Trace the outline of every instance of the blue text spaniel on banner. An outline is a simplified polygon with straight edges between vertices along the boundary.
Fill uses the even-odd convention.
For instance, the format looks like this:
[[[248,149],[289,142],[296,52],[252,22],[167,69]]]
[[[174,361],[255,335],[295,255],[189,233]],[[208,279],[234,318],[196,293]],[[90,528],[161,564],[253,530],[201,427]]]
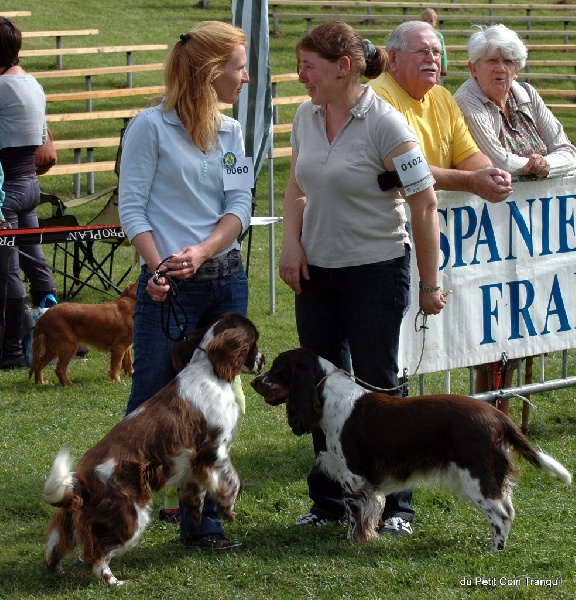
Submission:
[[[427,373],[500,360],[503,351],[511,359],[553,351],[576,348],[576,176],[515,183],[513,194],[503,203],[489,203],[474,195],[457,192],[438,192],[440,231],[440,282],[442,290],[451,290],[447,305],[439,316],[428,317],[425,350],[419,373]],[[418,307],[417,269],[413,254],[413,277],[411,306],[402,326],[399,366],[413,374],[420,358],[423,333],[417,333],[414,326]]]

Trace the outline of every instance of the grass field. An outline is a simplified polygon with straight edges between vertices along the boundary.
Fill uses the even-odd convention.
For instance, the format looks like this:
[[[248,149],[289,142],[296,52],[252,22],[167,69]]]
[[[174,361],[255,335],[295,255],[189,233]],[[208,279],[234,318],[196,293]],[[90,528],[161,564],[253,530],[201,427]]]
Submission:
[[[305,478],[313,460],[310,436],[296,437],[288,430],[284,410],[267,407],[244,380],[248,408],[239,437],[232,448],[233,461],[246,486],[237,506],[237,523],[224,526],[227,533],[245,544],[238,552],[214,554],[183,550],[178,543],[178,527],[154,519],[138,547],[112,563],[115,574],[131,584],[117,589],[106,589],[68,559],[63,577],[43,573],[44,531],[53,509],[42,501],[42,487],[58,448],[66,444],[77,458],[123,416],[129,391],[129,380],[114,385],[106,380],[108,356],[92,350],[86,362],[74,361],[69,373],[76,385],[68,390],[57,385],[35,386],[23,371],[0,372],[0,599],[87,600],[113,597],[167,600],[289,600],[312,599],[340,600],[500,598],[568,600],[576,595],[574,539],[576,535],[576,487],[569,488],[522,463],[515,498],[517,515],[506,551],[491,554],[489,529],[478,512],[463,502],[437,490],[419,490],[414,494],[417,514],[413,537],[398,539],[382,538],[360,547],[345,540],[345,526],[311,529],[295,527],[295,517],[309,509]],[[30,9],[34,16],[20,19],[23,30],[99,27],[100,37],[75,44],[173,43],[193,22],[207,18],[229,19],[229,0],[211,0],[209,10],[198,9],[192,3],[143,0],[86,2],[79,0],[1,0],[3,10]],[[268,235],[264,227],[254,231],[250,271],[251,292],[249,314],[261,330],[261,344],[270,361],[279,351],[297,345],[291,293],[283,284],[278,284],[275,314],[269,312]],[[573,473],[576,469],[576,407],[571,389],[532,397],[539,410],[531,411],[530,439],[557,458]],[[301,30],[286,23],[282,38],[271,40],[273,72],[285,72],[294,68],[293,45]],[[274,180],[278,210],[287,175],[287,161],[276,161]],[[267,185],[265,168],[258,186],[258,214],[267,214]],[[51,190],[65,196],[70,191],[70,178],[50,179]],[[109,298],[88,290],[78,300],[99,303]],[[121,249],[119,267],[125,267],[133,258],[131,249]],[[547,364],[553,372],[560,372],[559,356],[551,356]],[[430,391],[442,391],[443,381],[440,376],[431,379]],[[28,70],[48,69],[48,64],[25,64]],[[112,178],[98,177],[99,187],[115,183]],[[88,220],[94,207],[79,212],[81,220]],[[519,407],[512,401],[512,416],[519,423]],[[46,368],[47,379],[56,381],[52,367]],[[573,373],[576,354],[572,350],[569,364]],[[159,493],[153,514],[163,504]],[[572,122],[565,124],[569,131],[575,131]],[[113,59],[102,54],[100,63]],[[276,245],[281,231],[277,226]]]

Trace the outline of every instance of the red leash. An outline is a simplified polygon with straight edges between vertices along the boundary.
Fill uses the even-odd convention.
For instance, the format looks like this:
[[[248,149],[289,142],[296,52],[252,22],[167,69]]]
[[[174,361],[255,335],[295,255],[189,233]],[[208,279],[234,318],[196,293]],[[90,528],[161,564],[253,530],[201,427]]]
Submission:
[[[500,391],[503,389],[505,382],[506,366],[508,361],[505,353],[503,353],[500,361],[495,362],[492,364],[493,374],[493,378],[492,391]],[[499,395],[496,399],[496,408],[500,409],[500,405],[502,400],[502,395]]]

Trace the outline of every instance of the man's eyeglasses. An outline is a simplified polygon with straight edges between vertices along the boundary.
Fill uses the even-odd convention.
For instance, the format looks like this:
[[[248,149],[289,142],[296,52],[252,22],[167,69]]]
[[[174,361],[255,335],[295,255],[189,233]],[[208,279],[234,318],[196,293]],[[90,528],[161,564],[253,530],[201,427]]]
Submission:
[[[419,48],[421,49],[411,50],[408,49],[404,51],[415,54],[421,59],[426,59],[430,53],[434,57],[432,58],[437,59],[441,58],[445,53],[440,49],[433,48],[429,48],[425,47],[426,48]]]

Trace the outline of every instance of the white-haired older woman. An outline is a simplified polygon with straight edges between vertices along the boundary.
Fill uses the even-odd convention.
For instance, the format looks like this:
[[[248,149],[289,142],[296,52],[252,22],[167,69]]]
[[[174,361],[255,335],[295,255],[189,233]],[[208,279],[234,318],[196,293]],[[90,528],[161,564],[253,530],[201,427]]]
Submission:
[[[468,61],[471,77],[455,92],[454,97],[465,117],[466,122],[478,146],[492,161],[494,165],[514,175],[534,175],[539,178],[560,176],[576,168],[576,148],[570,143],[561,124],[546,106],[536,90],[526,82],[516,82],[520,69],[524,67],[529,52],[515,31],[499,24],[480,29],[471,35],[468,44]]]

